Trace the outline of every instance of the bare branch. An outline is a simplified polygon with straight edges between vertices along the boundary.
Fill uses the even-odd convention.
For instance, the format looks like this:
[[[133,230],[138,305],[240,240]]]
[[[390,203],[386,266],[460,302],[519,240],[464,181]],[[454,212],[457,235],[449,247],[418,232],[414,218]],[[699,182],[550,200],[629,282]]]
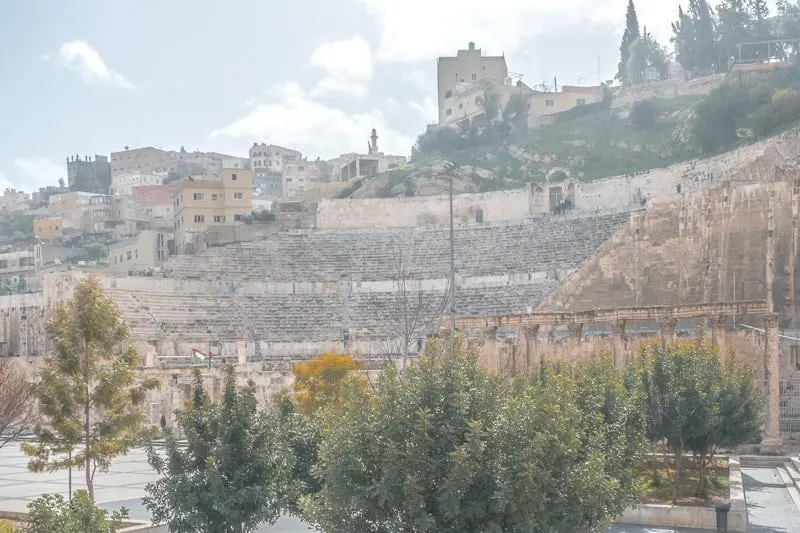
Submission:
[[[438,332],[440,319],[448,305],[450,292],[448,280],[444,293],[441,297],[426,293],[421,280],[413,279],[409,272],[410,259],[398,245],[393,254],[395,291],[391,293],[377,293],[371,296],[368,303],[370,310],[380,325],[374,333],[381,354],[391,363],[395,357],[401,357],[404,366],[412,354],[416,354],[418,342],[423,341],[430,335]]]
[[[32,430],[35,419],[33,390],[19,361],[0,357],[0,449],[27,431]]]

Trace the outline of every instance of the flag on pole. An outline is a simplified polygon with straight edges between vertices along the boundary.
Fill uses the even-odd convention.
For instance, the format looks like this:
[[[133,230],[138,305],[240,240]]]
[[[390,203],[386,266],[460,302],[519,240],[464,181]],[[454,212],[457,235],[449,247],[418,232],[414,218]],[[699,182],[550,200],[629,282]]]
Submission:
[[[191,348],[192,362],[198,362],[202,363],[203,362],[208,361],[208,367],[211,368],[212,356],[211,352],[205,353],[195,348]]]

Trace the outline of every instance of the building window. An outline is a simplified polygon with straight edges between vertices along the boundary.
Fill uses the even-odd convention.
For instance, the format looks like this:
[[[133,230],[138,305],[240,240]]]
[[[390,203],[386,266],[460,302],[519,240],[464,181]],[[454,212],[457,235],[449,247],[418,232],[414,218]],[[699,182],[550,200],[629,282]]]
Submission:
[[[212,201],[218,201],[219,199],[219,195],[217,194],[212,194]]]
[[[459,103],[459,109],[463,109],[463,103]]]
[[[477,79],[477,74],[473,73],[472,76],[472,81],[476,81]]]
[[[204,221],[204,215],[200,214],[201,215],[194,215],[194,222],[197,223],[203,223]]]
[[[447,109],[445,113],[446,116],[450,116],[452,115],[452,111],[451,109]]]
[[[225,221],[225,216],[215,215],[214,218],[214,222],[217,223],[224,223]]]
[[[445,98],[449,98],[452,97],[452,90],[448,90],[445,94]]]
[[[577,99],[576,105],[579,106],[585,105],[585,99]]]
[[[232,180],[235,181],[237,180],[237,174],[235,173],[233,173],[231,177]]]
[[[196,200],[203,200],[204,196],[204,193],[200,192],[197,192],[193,193],[193,199]]]
[[[554,100],[552,99],[546,99],[545,104],[548,107],[553,107],[554,105]]]
[[[241,200],[239,199],[243,199],[243,193],[241,192],[234,192],[234,199]]]
[[[132,252],[130,251],[129,250],[126,254],[126,258],[129,262],[132,258]]]
[[[237,221],[243,221],[244,219],[244,215],[240,214],[235,214],[234,216],[234,220]]]

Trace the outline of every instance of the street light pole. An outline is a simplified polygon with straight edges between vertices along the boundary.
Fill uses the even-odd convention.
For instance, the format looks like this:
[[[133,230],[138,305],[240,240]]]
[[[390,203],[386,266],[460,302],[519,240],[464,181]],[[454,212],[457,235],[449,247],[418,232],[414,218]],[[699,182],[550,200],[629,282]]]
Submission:
[[[452,163],[446,162],[449,178],[449,211],[450,233],[450,268],[451,310],[451,336],[455,336],[456,326],[455,297],[456,297],[455,284],[455,272],[454,249],[454,224],[453,201],[453,167]]]

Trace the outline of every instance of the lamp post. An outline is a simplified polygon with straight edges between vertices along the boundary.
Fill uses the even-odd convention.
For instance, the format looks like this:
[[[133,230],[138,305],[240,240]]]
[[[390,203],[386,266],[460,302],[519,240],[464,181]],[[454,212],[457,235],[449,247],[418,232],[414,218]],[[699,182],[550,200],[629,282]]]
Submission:
[[[450,241],[450,298],[451,330],[451,336],[455,336],[456,326],[455,300],[456,296],[455,285],[455,272],[454,249],[454,218],[453,195],[453,172],[455,165],[448,161],[444,161],[443,166],[449,177],[449,213],[450,233],[449,237]]]

